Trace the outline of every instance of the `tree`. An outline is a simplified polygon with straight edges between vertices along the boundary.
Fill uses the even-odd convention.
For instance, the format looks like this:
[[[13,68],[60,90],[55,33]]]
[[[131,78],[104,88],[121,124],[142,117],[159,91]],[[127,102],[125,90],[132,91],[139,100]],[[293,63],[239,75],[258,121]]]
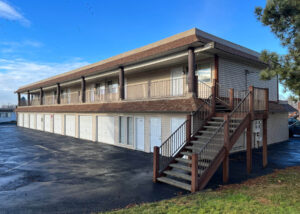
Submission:
[[[289,52],[285,55],[280,55],[274,52],[263,50],[261,54],[261,60],[268,64],[268,68],[262,70],[260,75],[262,80],[268,80],[277,75],[279,76],[279,79],[285,88],[290,90],[293,94],[295,99],[299,100],[300,96],[300,0],[267,0],[265,8],[257,7],[255,9],[256,18],[265,25],[270,27],[272,32],[280,39],[282,46],[286,47]]]

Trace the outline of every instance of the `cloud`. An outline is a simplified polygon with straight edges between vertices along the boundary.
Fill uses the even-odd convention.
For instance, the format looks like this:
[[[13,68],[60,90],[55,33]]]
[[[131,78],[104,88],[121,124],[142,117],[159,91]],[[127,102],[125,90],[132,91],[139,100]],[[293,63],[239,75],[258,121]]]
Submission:
[[[17,42],[11,42],[13,41],[5,42],[0,42],[0,53],[4,53],[5,54],[10,53],[14,53],[20,51],[24,51],[24,48],[30,48],[30,51],[32,51],[32,48],[39,48],[43,46],[43,43],[37,41],[29,40],[23,40],[25,41]]]
[[[14,21],[18,21],[23,25],[29,27],[30,25],[30,21],[26,19],[23,15],[10,5],[9,4],[5,2],[0,0],[0,18],[5,18],[3,19]]]
[[[17,97],[14,93],[19,87],[34,82],[50,77],[54,75],[60,74],[83,66],[89,64],[88,62],[84,61],[80,58],[76,58],[69,61],[64,62],[60,63],[49,63],[35,62],[22,59],[13,59],[15,60],[0,58],[0,86],[1,84],[0,93],[0,106],[4,104],[17,104]]]

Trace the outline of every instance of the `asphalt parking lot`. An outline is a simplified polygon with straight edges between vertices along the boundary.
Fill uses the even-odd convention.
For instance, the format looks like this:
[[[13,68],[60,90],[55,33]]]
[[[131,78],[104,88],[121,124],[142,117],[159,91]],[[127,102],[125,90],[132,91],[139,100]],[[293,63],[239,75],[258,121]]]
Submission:
[[[13,125],[0,125],[0,213],[87,213],[115,209],[125,207],[131,204],[156,201],[173,197],[179,194],[186,194],[186,192],[168,185],[152,183],[152,154],[135,151],[104,144],[87,141],[38,131],[17,127]],[[255,150],[253,154],[253,172],[250,176],[246,172],[245,153],[238,153],[230,156],[230,183],[240,182],[248,178],[271,172],[274,168],[282,168],[289,166],[300,165],[300,138],[294,138],[287,142],[269,146],[269,166],[264,170],[261,165],[261,150]],[[214,188],[222,184],[221,170],[220,168],[206,188]]]

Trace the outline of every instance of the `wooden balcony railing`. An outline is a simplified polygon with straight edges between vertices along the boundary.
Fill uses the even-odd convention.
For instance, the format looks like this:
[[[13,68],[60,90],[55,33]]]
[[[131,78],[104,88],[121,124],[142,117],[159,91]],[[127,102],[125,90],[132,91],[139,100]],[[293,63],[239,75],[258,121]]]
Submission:
[[[117,89],[112,89],[114,90],[108,89],[104,89],[106,90],[101,91],[94,89],[92,90],[87,90],[86,93],[86,103],[96,103],[107,102],[118,101],[119,99],[119,93]]]
[[[56,100],[56,96],[52,95],[46,95],[48,96],[44,96],[43,99],[43,105],[53,105],[57,103]]]
[[[80,92],[73,92],[71,93],[62,94],[61,96],[61,104],[76,104],[80,103]]]
[[[128,100],[139,100],[148,99],[163,98],[176,97],[185,96],[188,92],[187,88],[186,79],[185,77],[181,77],[179,78],[168,79],[162,80],[150,81],[142,83],[134,84],[129,84],[125,86],[125,99]]]

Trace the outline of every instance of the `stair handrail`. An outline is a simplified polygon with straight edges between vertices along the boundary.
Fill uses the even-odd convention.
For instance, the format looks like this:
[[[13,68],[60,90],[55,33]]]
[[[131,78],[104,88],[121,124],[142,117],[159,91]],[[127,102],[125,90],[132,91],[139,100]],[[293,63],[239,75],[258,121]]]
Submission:
[[[187,118],[158,148],[159,159],[158,172],[160,173],[166,169],[170,163],[178,153],[190,139],[192,134],[192,129],[191,131],[193,118],[191,117],[196,114],[194,114]],[[205,109],[205,107],[206,103],[203,102],[199,107],[196,112],[201,112],[201,109]]]

